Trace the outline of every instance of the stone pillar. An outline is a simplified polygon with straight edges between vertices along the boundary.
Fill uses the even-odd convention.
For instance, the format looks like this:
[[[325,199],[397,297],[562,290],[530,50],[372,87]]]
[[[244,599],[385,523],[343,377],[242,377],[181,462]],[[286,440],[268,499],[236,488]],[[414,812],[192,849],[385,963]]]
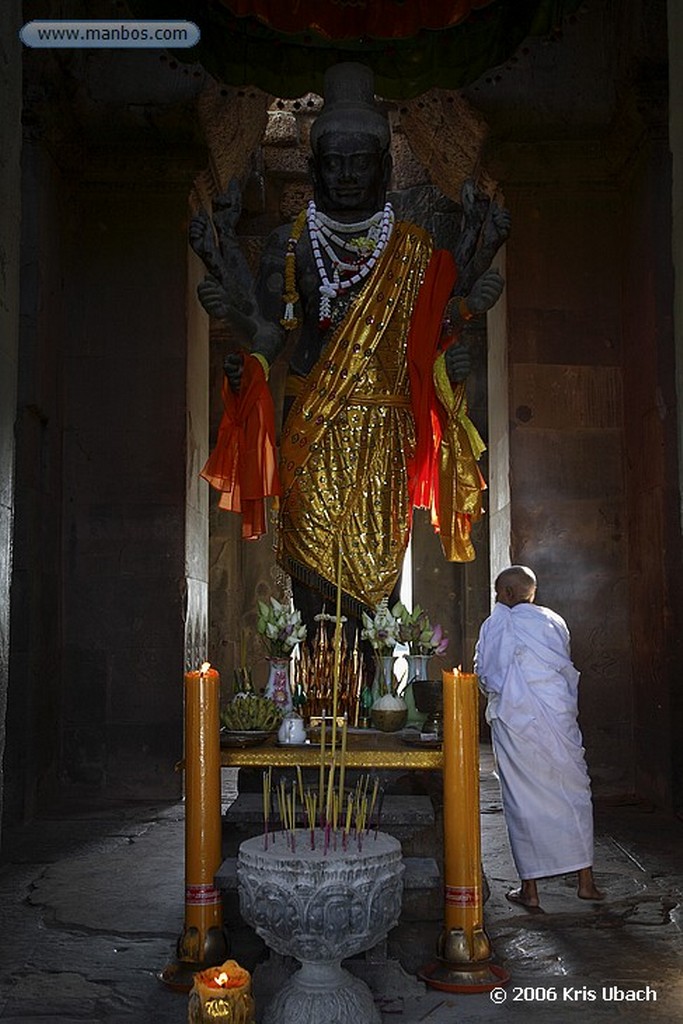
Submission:
[[[209,504],[208,487],[199,475],[208,455],[209,395],[208,387],[209,371],[208,318],[196,298],[197,284],[203,279],[204,273],[200,260],[188,247],[187,319],[186,456],[185,516],[185,670],[198,668],[205,659],[216,664],[216,654],[207,648],[208,614],[208,510]]]
[[[668,134],[667,96],[664,81],[653,82],[648,75],[636,88],[641,133],[625,178],[622,232],[624,391],[624,429],[627,449],[626,478],[628,504],[629,578],[628,595],[631,617],[632,661],[635,681],[633,718],[635,783],[638,794],[662,806],[681,800],[674,788],[673,766],[680,763],[680,738],[673,730],[681,704],[680,683],[683,660],[681,629],[683,602],[680,502],[680,411],[676,391],[677,356],[672,318],[674,307],[674,270],[672,262],[671,231],[672,168]]]
[[[679,499],[681,503],[680,522],[683,523],[683,427],[683,416],[681,412],[683,400],[683,110],[679,101],[669,102],[669,141],[672,157],[672,249],[674,274],[673,325],[676,365],[676,385],[678,416],[678,471]],[[683,7],[674,0],[668,1],[669,85],[669,97],[680,97],[683,92]],[[683,788],[683,743],[674,743],[674,769],[673,792],[678,795],[678,802]],[[673,703],[673,719],[683,722],[683,693],[680,687],[674,687],[672,695]]]
[[[508,347],[507,326],[507,290],[488,315],[488,496],[491,574],[491,583],[510,562],[511,548],[511,521],[509,465],[510,433]],[[506,253],[502,250],[496,262],[497,269],[506,277]]]
[[[4,97],[0,109],[0,137],[4,141],[0,150],[0,281],[0,839],[3,816],[5,731],[9,669],[10,591],[12,568],[12,539],[14,500],[14,426],[16,410],[19,320],[19,297],[21,190],[20,158],[21,154],[22,64],[18,32],[22,22],[20,4],[12,3],[0,6],[0,37],[4,41],[0,62],[0,93]]]
[[[188,326],[187,198],[190,180],[160,183],[143,161],[118,168],[122,178],[93,174],[78,196],[77,242],[69,282],[69,325],[64,364],[64,570],[63,575],[64,699],[64,771],[70,782],[146,799],[177,795],[181,781],[173,766],[182,751],[183,669],[205,650],[206,514],[195,477],[205,450],[205,336],[192,317]],[[179,160],[167,152],[168,168],[178,167]]]

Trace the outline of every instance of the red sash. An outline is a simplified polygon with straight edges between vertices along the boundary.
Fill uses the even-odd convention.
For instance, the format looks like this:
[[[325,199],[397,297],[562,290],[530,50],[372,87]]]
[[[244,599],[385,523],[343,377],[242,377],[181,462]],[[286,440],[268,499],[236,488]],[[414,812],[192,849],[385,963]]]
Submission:
[[[410,507],[430,508],[433,527],[439,532],[438,506],[439,492],[439,452],[442,436],[441,422],[443,411],[437,398],[433,377],[434,363],[438,354],[442,321],[446,304],[452,293],[458,272],[452,256],[447,250],[435,250],[430,259],[411,319],[407,348],[411,398],[416,434],[415,456],[408,464]]]
[[[200,475],[222,493],[218,506],[242,515],[242,535],[244,539],[257,539],[266,532],[265,497],[281,494],[277,465],[273,401],[261,362],[253,356],[246,356],[239,395],[234,394],[225,377],[223,381],[222,394],[224,409],[216,444]]]

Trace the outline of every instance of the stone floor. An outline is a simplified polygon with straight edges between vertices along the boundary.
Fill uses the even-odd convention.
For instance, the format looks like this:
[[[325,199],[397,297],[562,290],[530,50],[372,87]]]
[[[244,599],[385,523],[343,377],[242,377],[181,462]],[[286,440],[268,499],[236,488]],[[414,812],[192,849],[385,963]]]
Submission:
[[[412,973],[433,959],[438,925],[402,925],[390,935],[390,952],[401,961],[390,968],[365,961],[353,965],[372,987],[385,1024],[447,1024],[505,1020],[506,1014],[547,1024],[581,1019],[585,1022],[680,1022],[683,1018],[683,939],[681,935],[681,898],[683,887],[683,823],[647,807],[623,802],[597,803],[595,877],[608,896],[602,905],[576,900],[572,878],[542,882],[543,913],[529,913],[508,903],[503,895],[515,881],[490,754],[482,755],[482,825],[483,859],[491,889],[484,920],[497,960],[512,976],[506,988],[491,994],[457,995],[425,988]],[[187,998],[160,985],[157,974],[170,961],[183,921],[183,804],[144,807],[131,806],[57,814],[5,834],[0,871],[0,1021],[45,1024],[125,1024],[180,1024],[187,1019]],[[262,950],[244,929],[233,930],[233,956],[251,968]],[[273,969],[260,965],[254,974],[257,997],[273,979]]]

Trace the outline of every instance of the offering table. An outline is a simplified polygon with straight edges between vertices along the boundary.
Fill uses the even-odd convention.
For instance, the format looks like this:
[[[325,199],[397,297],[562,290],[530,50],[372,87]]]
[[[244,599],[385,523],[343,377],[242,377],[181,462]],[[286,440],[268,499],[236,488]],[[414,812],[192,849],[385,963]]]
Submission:
[[[371,729],[348,731],[345,761],[348,769],[417,770],[442,771],[443,757],[441,745],[421,745],[405,742],[401,737],[401,733],[386,733]],[[221,746],[221,765],[225,767],[255,768],[290,767],[315,768],[320,762],[320,745],[315,743],[280,745],[275,736],[258,746],[243,748]],[[330,761],[331,751],[328,744],[325,749],[325,760]]]

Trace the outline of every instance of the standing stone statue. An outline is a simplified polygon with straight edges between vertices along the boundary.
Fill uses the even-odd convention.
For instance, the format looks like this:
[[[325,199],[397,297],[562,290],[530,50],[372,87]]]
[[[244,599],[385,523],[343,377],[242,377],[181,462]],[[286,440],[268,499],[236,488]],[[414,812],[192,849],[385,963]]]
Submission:
[[[463,224],[455,253],[436,249],[428,232],[413,222],[398,220],[386,196],[392,168],[388,120],[375,104],[372,71],[361,64],[336,64],[326,73],[324,107],[312,125],[310,166],[315,197],[294,223],[275,231],[266,245],[257,282],[253,282],[233,231],[240,214],[240,193],[234,184],[214,203],[214,224],[204,212],[192,221],[191,243],[210,273],[198,289],[200,300],[211,316],[227,319],[243,335],[246,351],[226,356],[224,396],[227,412],[216,449],[203,474],[224,492],[221,504],[238,510],[242,499],[281,491],[278,561],[293,580],[295,603],[309,622],[324,602],[334,601],[340,567],[345,613],[356,617],[391,594],[399,579],[415,507],[428,507],[448,559],[465,561],[475,557],[469,537],[471,523],[480,515],[482,480],[475,462],[484,447],[467,417],[463,381],[469,369],[468,351],[457,343],[461,323],[491,308],[503,290],[503,279],[489,264],[510,230],[508,213],[468,184],[463,193]],[[298,331],[287,378],[277,485],[266,381],[268,368],[281,352],[292,329]],[[246,476],[233,463],[239,445]]]

